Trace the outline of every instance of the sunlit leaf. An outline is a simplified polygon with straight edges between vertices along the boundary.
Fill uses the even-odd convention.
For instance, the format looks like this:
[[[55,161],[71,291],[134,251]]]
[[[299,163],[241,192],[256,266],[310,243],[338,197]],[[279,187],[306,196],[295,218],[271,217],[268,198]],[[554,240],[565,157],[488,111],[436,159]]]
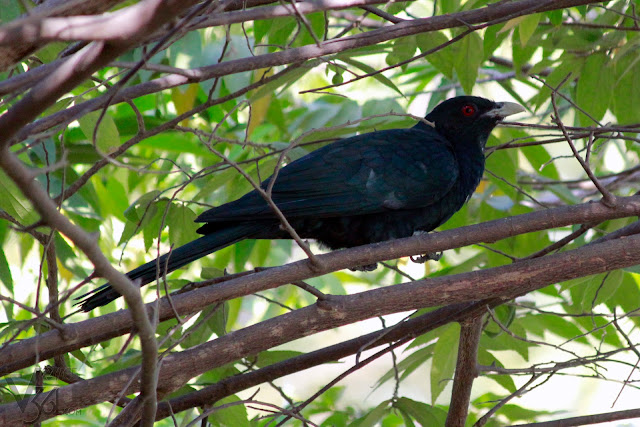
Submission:
[[[431,390],[431,401],[433,405],[446,386],[452,382],[456,365],[460,328],[458,324],[450,324],[443,328],[434,348],[430,378]]]
[[[102,111],[95,111],[85,115],[78,120],[81,128],[87,139],[96,145],[101,152],[108,153],[116,147],[120,145],[120,141],[119,132],[112,116],[108,113],[102,114]]]
[[[463,38],[458,44],[458,48],[454,65],[458,78],[463,89],[467,94],[471,94],[478,75],[478,69],[482,63],[483,55],[483,43],[481,38],[478,34],[474,32]]]

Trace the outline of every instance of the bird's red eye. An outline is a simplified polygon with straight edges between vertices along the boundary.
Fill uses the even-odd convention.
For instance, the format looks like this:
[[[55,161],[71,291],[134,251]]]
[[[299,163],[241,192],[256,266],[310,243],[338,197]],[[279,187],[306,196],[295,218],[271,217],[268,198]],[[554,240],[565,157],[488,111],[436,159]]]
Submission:
[[[471,105],[467,105],[463,106],[461,111],[464,116],[469,117],[475,114],[476,113],[476,109],[475,106]]]

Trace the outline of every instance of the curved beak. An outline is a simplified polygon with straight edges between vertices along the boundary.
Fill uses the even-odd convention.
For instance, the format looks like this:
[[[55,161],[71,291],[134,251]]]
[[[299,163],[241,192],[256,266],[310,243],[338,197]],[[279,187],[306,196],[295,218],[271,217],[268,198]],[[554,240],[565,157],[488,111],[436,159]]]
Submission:
[[[510,115],[511,115],[526,111],[524,107],[516,103],[510,102],[496,102],[496,107],[490,110],[484,114],[485,116],[499,118],[497,119],[502,119]]]

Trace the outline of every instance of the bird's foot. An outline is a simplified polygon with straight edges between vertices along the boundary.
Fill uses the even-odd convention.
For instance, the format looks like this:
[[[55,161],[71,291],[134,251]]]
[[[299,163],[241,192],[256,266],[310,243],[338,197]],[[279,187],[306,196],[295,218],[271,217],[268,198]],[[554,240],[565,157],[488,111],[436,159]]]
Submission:
[[[430,260],[435,261],[439,261],[444,253],[440,252],[438,253],[428,253],[423,255],[410,257],[411,260],[415,263],[419,263],[421,264],[426,262]]]
[[[360,266],[349,268],[352,271],[360,271],[367,272],[374,271],[377,267],[378,266],[377,263],[372,263],[374,264],[371,264]]]

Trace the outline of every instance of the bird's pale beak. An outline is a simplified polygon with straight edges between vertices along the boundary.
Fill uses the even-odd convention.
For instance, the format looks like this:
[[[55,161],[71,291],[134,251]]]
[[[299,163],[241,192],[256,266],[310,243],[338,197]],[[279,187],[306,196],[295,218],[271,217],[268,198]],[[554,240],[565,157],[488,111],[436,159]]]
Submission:
[[[502,119],[510,115],[511,115],[526,111],[524,107],[516,103],[510,102],[496,102],[496,107],[485,113],[486,116]]]

